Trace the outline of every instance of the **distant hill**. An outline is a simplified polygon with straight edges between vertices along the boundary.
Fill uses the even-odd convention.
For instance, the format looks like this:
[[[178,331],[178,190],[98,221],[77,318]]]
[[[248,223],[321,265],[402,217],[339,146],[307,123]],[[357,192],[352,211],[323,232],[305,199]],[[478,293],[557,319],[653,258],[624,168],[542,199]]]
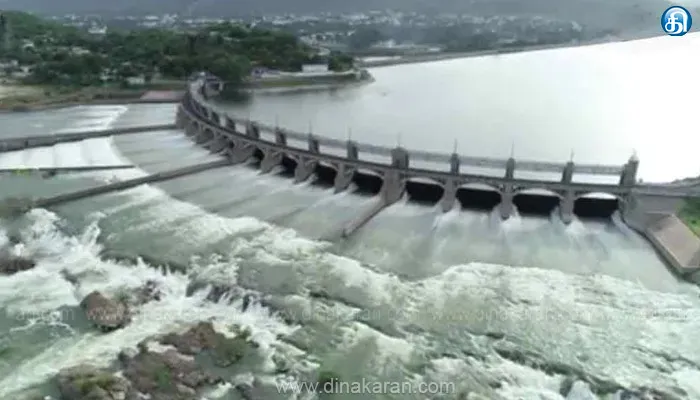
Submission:
[[[44,15],[83,14],[95,14],[107,16],[174,13],[195,16],[245,16],[266,14],[328,12],[349,12],[388,9],[427,12],[464,12],[479,15],[538,15],[576,21],[587,26],[625,31],[659,29],[659,15],[671,4],[664,0],[355,0],[351,1],[343,0],[131,0],[109,1],[79,0],[0,0],[0,9],[13,9],[33,12]]]

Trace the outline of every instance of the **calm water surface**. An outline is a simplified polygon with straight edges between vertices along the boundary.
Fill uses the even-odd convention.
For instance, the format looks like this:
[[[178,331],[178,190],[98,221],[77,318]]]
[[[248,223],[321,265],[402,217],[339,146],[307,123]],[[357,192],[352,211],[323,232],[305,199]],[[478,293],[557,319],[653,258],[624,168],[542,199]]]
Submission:
[[[695,105],[700,91],[700,34],[691,34],[680,38],[666,37],[619,43],[378,68],[370,70],[377,82],[353,89],[268,96],[260,95],[248,106],[228,107],[238,115],[295,129],[345,139],[349,132],[353,139],[392,146],[399,142],[407,148],[451,152],[457,139],[459,153],[508,158],[513,147],[516,158],[556,161],[568,161],[573,151],[575,161],[585,163],[623,164],[635,150],[641,159],[640,174],[645,181],[663,181],[700,174],[700,165],[696,153],[700,140],[693,132],[699,124]]]

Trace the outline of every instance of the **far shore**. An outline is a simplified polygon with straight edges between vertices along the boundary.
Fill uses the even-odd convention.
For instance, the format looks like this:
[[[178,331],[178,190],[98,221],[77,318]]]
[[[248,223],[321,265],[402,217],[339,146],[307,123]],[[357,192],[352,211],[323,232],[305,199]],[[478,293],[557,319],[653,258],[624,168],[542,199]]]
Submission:
[[[116,88],[86,88],[73,90],[65,88],[58,88],[16,85],[0,86],[0,113],[29,112],[50,110],[85,105],[107,105],[141,103],[177,103],[185,93],[181,86],[176,90],[122,89]]]
[[[177,103],[183,95],[185,82],[168,81],[166,87],[134,89],[100,88],[94,87],[70,92],[62,92],[49,96],[44,95],[47,88],[12,83],[4,86],[0,83],[0,114],[16,112],[26,112],[43,111],[85,105],[108,105],[148,103]],[[386,59],[358,63],[358,68],[375,68],[406,64],[441,61],[464,58],[479,57],[571,47],[577,47],[645,39],[661,36],[658,31],[626,37],[609,37],[583,42],[574,42],[513,48],[462,52],[421,54],[398,56]],[[301,91],[337,89],[372,82],[372,77],[355,81],[311,83],[298,82],[293,84],[283,81],[278,85],[267,83],[263,86],[244,88],[249,92],[269,95]]]
[[[648,33],[619,37],[607,37],[581,42],[569,42],[561,43],[508,48],[491,49],[474,51],[454,52],[425,53],[409,55],[400,55],[394,56],[386,55],[386,59],[373,61],[361,62],[358,66],[362,68],[376,68],[407,64],[433,62],[465,58],[493,56],[516,53],[556,49],[563,48],[588,46],[609,43],[625,42],[635,40],[647,39],[662,36],[659,32],[650,32]]]

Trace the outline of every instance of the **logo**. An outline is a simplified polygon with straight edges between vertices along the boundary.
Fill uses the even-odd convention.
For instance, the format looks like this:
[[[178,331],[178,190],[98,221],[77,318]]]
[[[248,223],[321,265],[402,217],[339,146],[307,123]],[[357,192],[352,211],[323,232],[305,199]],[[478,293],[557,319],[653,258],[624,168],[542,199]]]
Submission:
[[[671,6],[661,15],[661,25],[664,32],[671,36],[683,36],[689,31],[692,25],[692,17],[686,8],[679,6]]]

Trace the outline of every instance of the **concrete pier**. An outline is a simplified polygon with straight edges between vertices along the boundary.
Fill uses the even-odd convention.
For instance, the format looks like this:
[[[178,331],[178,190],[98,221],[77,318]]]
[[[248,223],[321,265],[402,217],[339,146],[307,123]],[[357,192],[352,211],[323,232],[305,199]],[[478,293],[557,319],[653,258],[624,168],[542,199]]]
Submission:
[[[135,167],[132,165],[100,165],[96,166],[87,166],[65,167],[28,167],[6,168],[0,168],[0,174],[23,175],[32,175],[36,174],[45,175],[54,175],[60,173],[90,172],[93,171],[116,170],[123,169],[131,169]]]
[[[379,198],[373,205],[355,219],[350,222],[343,228],[341,233],[341,237],[346,238],[350,237],[354,233],[378,214],[389,205],[387,203],[384,198]]]
[[[645,229],[645,235],[662,257],[679,275],[696,283],[700,283],[700,240],[676,215],[661,215]]]
[[[146,132],[155,131],[172,130],[176,129],[176,124],[164,124],[121,128],[102,130],[96,130],[68,133],[57,133],[49,135],[16,137],[4,138],[0,139],[0,152],[22,150],[30,148],[49,146],[61,143],[80,141],[93,138],[114,136],[118,135],[135,134]]]
[[[31,208],[44,208],[56,206],[61,204],[86,198],[112,192],[131,188],[145,184],[157,182],[203,172],[208,170],[225,166],[231,164],[226,160],[218,160],[212,162],[156,173],[143,177],[108,184],[82,190],[46,198],[34,199],[23,205],[24,210],[13,210],[16,212],[23,212]]]
[[[336,193],[346,190],[354,183],[382,180],[381,189],[376,202],[361,214],[340,228],[336,236],[350,236],[385,208],[399,200],[403,196],[408,183],[441,187],[440,206],[444,212],[451,210],[469,192],[498,193],[497,211],[503,219],[510,218],[527,201],[553,202],[558,208],[563,223],[570,223],[578,212],[585,214],[593,194],[606,193],[614,198],[601,201],[613,202],[627,224],[647,237],[652,244],[673,267],[684,275],[695,274],[700,260],[700,241],[673,215],[685,198],[700,197],[700,188],[691,184],[645,184],[637,179],[639,161],[635,155],[624,164],[608,165],[543,161],[509,158],[493,158],[436,152],[382,146],[309,134],[232,116],[215,110],[201,94],[209,90],[220,90],[223,82],[209,73],[206,78],[193,81],[178,110],[177,121],[189,137],[215,151],[222,148],[231,163],[243,163],[262,154],[261,171],[268,172],[288,159],[295,160],[294,182],[299,183],[311,178],[321,165],[327,176],[334,170],[333,186]],[[580,175],[616,176],[616,183],[583,182],[576,179]],[[561,178],[519,178],[516,173],[522,171],[533,173],[556,173]],[[501,170],[499,174],[468,173],[471,168]],[[214,142],[219,137],[225,144]],[[547,194],[532,195],[533,191]],[[425,167],[426,163],[436,167]]]

